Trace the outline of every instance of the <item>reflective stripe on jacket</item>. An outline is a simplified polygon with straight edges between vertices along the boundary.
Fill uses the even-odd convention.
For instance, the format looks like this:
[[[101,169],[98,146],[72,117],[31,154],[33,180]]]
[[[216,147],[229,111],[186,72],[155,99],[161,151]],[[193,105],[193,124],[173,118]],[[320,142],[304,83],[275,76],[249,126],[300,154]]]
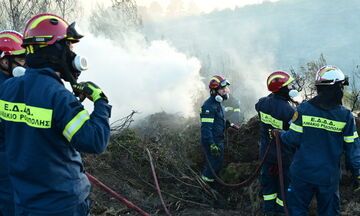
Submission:
[[[201,141],[203,145],[207,146],[212,144],[216,144],[223,143],[224,141],[225,120],[224,117],[224,109],[222,105],[218,102],[216,101],[214,96],[211,96],[206,100],[202,106],[200,111],[201,129]]]
[[[260,151],[260,158],[263,158],[266,148],[270,141],[269,136],[269,129],[277,128],[282,130],[286,130],[289,128],[289,124],[294,114],[294,108],[290,106],[289,102],[284,98],[275,94],[271,94],[266,97],[261,98],[255,106],[256,111],[258,112],[261,123],[260,130],[260,144],[261,142]],[[282,143],[282,155],[283,163],[290,164],[294,153],[294,149]],[[272,146],[268,155],[267,160],[268,162],[277,163],[277,156],[276,149],[275,140],[272,140]]]

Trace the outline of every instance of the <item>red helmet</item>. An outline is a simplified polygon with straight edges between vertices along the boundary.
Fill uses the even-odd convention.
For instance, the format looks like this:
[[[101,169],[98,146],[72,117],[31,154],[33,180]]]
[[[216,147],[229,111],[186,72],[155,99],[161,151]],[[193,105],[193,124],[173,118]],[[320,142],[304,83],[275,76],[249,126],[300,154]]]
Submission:
[[[291,83],[294,79],[287,73],[283,71],[278,71],[271,73],[267,79],[267,84],[268,90],[272,92],[276,92],[280,90],[282,87],[286,86]]]
[[[24,33],[23,46],[30,45],[50,45],[60,40],[65,39],[69,40],[75,43],[79,41],[83,36],[77,33],[75,29],[75,22],[70,25],[62,18],[56,15],[52,14],[39,14],[30,19],[27,23],[25,27]]]
[[[21,48],[22,40],[22,35],[19,33],[15,31],[10,30],[0,31],[0,58],[4,57],[6,55],[20,55],[25,54],[25,50],[22,46]]]
[[[210,89],[214,89],[215,90],[220,88],[223,87],[230,85],[230,84],[227,80],[222,77],[218,75],[216,75],[212,77],[209,83],[209,87]]]

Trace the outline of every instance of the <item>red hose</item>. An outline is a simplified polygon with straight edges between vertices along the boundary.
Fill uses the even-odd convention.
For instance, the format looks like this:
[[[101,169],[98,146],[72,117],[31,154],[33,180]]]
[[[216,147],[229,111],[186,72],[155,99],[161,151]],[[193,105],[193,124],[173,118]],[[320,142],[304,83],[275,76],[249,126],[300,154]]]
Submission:
[[[284,181],[284,177],[282,161],[281,146],[279,130],[277,129],[274,130],[276,143],[277,157],[278,162],[279,176],[280,188],[284,207],[285,213],[286,216],[289,216],[285,194]]]
[[[91,182],[100,188],[105,191],[113,197],[125,204],[128,207],[135,210],[143,216],[150,216],[150,214],[144,211],[131,202],[124,198],[107,186],[98,180],[93,176],[87,172],[85,173],[89,180]]]
[[[153,177],[157,191],[158,194],[161,202],[165,211],[168,216],[171,216],[170,212],[166,206],[166,205],[163,199],[161,191],[156,174],[155,168],[153,164],[153,159],[149,150],[148,149],[147,147],[146,150],[148,154],[150,162],[152,172],[153,176]]]
[[[226,183],[218,176],[213,168],[210,163],[207,156],[205,151],[206,151],[204,147],[204,152],[207,164],[208,163],[209,163],[209,167],[214,177],[218,183],[224,186],[231,187],[238,187],[243,186],[247,184],[253,180],[255,178],[262,167],[267,157],[269,150],[270,152],[271,142],[272,144],[271,139],[265,151],[264,156],[259,165],[249,178],[239,183],[232,184]]]

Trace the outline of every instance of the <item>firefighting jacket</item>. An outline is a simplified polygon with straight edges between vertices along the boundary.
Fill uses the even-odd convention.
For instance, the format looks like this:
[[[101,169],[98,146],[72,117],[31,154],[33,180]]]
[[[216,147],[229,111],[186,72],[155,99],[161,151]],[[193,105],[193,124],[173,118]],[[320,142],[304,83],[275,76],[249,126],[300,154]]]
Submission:
[[[201,127],[201,141],[203,145],[207,147],[212,144],[220,144],[224,142],[225,121],[224,116],[224,109],[221,103],[220,103],[215,100],[215,96],[211,96],[206,100],[202,106],[200,111]]]
[[[0,72],[0,85],[6,80],[9,78],[11,77],[6,76],[4,73]],[[4,152],[5,151],[5,147],[2,140],[0,138],[0,152]],[[3,175],[3,173],[4,169],[0,169],[0,180]],[[4,158],[0,158],[0,165],[3,161],[2,159]],[[2,166],[0,166],[0,167],[4,167]]]
[[[82,105],[72,93],[65,88],[61,80],[52,69],[48,68],[40,69],[27,69],[24,76],[12,78],[4,82],[0,91],[0,111],[1,123],[4,128],[2,136],[4,137],[6,151],[9,162],[10,178],[15,191],[15,201],[18,206],[30,212],[42,214],[57,213],[70,209],[82,202],[88,197],[90,188],[89,181],[85,175],[81,157],[79,152],[100,153],[105,150],[110,136],[109,119],[111,108],[104,99],[100,99],[94,103],[94,110],[90,116]]]
[[[298,178],[310,183],[321,185],[337,184],[340,179],[340,158],[342,153],[346,150],[346,156],[352,167],[355,175],[360,175],[360,145],[353,117],[351,112],[342,106],[329,110],[324,110],[317,107],[308,102],[304,102],[297,108],[298,116],[297,120],[291,123],[290,130],[281,133],[281,139],[286,143],[296,148],[296,153],[290,169],[292,177]]]
[[[0,138],[0,209],[4,208],[6,207],[1,205],[7,205],[10,200],[13,200],[12,193],[12,187],[11,187],[9,182],[10,182],[8,174],[8,166],[7,159],[5,153],[5,149],[4,140]],[[5,73],[0,72],[0,86],[6,79],[10,78],[4,74]],[[1,214],[1,209],[0,211],[0,216]]]
[[[260,131],[260,159],[264,158],[264,154],[266,149],[269,144],[271,144],[271,147],[267,157],[267,162],[273,163],[277,163],[277,155],[276,148],[275,139],[270,140],[269,135],[269,129],[273,129],[276,128],[282,130],[288,130],[289,124],[294,114],[294,109],[284,97],[275,94],[271,94],[266,97],[262,98],[256,103],[255,108],[258,113],[261,122]],[[287,145],[281,142],[282,159],[284,164],[289,165],[291,162],[294,153],[294,149]]]

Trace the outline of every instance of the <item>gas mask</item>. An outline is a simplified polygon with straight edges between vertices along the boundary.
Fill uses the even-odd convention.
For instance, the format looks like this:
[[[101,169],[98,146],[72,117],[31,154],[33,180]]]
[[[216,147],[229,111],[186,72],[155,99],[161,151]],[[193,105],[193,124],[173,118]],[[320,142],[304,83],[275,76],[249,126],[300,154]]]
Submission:
[[[215,100],[220,103],[224,101],[225,100],[229,99],[230,96],[229,93],[224,94],[226,95],[220,96],[222,95],[217,95],[215,96]]]
[[[87,59],[85,57],[77,55],[76,53],[70,50],[70,46],[68,44],[64,44],[64,47],[61,60],[62,61],[63,69],[64,69],[61,74],[61,77],[66,81],[67,81],[71,83],[75,83],[79,76],[80,76],[81,72],[88,69]]]
[[[291,89],[288,94],[290,98],[294,98],[294,97],[298,96],[299,92],[295,89]]]

